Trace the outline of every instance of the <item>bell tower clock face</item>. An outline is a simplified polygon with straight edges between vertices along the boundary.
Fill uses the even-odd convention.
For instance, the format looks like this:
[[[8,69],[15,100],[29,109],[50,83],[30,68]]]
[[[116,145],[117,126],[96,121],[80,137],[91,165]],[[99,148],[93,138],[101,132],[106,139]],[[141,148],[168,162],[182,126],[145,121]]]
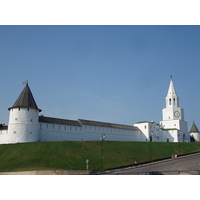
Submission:
[[[180,117],[180,112],[179,111],[175,111],[174,114],[175,117]]]

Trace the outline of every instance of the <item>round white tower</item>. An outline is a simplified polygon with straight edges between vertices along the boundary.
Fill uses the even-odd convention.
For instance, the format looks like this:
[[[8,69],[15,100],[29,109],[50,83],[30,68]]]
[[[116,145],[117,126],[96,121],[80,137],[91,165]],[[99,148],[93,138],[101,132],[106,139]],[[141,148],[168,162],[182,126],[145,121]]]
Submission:
[[[38,141],[39,129],[39,120],[38,122],[40,109],[38,109],[37,105],[34,99],[30,89],[27,83],[23,90],[16,101],[13,106],[8,109],[10,112],[8,128],[7,143],[16,143],[33,142]]]
[[[193,124],[191,128],[190,133],[191,141],[194,142],[199,142],[200,140],[200,133],[195,123],[193,121]]]

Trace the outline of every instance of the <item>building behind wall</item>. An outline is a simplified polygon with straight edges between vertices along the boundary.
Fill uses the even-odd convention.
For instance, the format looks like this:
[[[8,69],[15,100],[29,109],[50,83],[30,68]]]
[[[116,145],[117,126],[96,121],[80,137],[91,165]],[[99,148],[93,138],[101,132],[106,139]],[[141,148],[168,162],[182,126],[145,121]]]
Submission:
[[[145,121],[143,122],[139,122],[134,124],[134,126],[138,127],[143,133],[145,135],[146,139],[146,141],[157,142],[175,142],[174,137],[173,135],[177,135],[178,131],[177,129],[171,130],[167,130],[162,128],[160,125],[153,121],[151,122]]]

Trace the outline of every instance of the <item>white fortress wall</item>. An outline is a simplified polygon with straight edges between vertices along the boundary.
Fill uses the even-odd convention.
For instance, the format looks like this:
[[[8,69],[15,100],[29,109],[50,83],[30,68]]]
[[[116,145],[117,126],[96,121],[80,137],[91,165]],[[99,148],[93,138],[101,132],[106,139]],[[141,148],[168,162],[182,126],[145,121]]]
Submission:
[[[57,124],[44,123],[40,123],[41,135],[40,141],[83,141],[81,140],[87,141],[93,141],[91,140],[98,141],[102,136],[104,133],[106,137],[105,140],[120,141],[141,141],[141,138],[143,135],[140,130],[135,130],[119,129],[107,127],[103,127],[91,126],[87,125],[77,126]]]
[[[7,139],[8,130],[7,129],[5,130],[0,130],[0,144],[6,144],[7,142],[6,143]]]
[[[39,140],[42,141],[77,141],[81,140],[82,136],[82,127],[78,126],[74,126],[58,124],[42,123],[40,123],[41,138],[40,136]]]

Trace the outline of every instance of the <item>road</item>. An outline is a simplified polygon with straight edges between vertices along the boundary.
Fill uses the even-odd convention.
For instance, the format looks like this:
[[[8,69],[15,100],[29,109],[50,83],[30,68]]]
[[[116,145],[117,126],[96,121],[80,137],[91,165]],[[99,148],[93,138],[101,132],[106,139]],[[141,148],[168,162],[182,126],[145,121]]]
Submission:
[[[196,153],[190,155],[182,156],[177,158],[173,158],[160,161],[158,161],[146,164],[142,164],[137,166],[133,166],[125,168],[116,169],[112,170],[108,170],[98,174],[101,175],[143,175],[148,171],[159,171],[163,173],[165,175],[173,175],[182,174],[199,175],[198,170],[200,170],[200,153]]]

